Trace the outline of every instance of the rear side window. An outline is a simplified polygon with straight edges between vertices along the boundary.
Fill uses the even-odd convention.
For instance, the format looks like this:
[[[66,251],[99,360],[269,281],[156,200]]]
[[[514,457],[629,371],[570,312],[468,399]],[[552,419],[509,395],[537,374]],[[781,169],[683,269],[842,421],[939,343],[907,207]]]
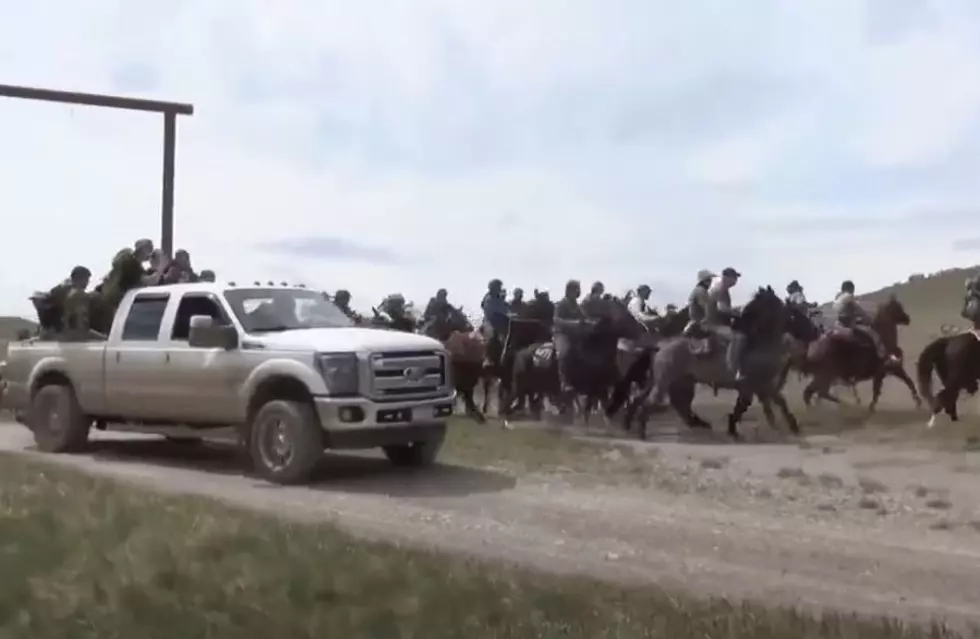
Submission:
[[[130,309],[124,324],[122,341],[157,341],[164,314],[168,303],[169,296],[150,296],[136,297]]]
[[[197,315],[205,315],[213,318],[216,324],[227,324],[225,316],[216,300],[208,296],[202,295],[186,295],[180,301],[177,311],[171,336],[173,341],[185,341],[189,339],[190,321],[191,317]]]

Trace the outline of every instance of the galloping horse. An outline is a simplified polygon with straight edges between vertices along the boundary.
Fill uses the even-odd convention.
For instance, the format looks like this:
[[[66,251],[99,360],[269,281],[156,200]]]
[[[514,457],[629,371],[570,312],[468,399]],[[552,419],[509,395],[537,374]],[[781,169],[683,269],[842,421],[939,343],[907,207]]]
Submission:
[[[977,392],[980,375],[980,324],[975,323],[972,330],[953,335],[944,335],[932,341],[922,352],[917,362],[917,374],[919,390],[928,403],[932,414],[926,426],[933,427],[939,414],[945,411],[952,421],[958,421],[957,401],[961,391],[965,391],[972,395]],[[934,397],[932,390],[932,374],[934,370],[945,387]]]
[[[804,402],[809,405],[815,393],[820,397],[839,404],[839,399],[830,394],[830,388],[837,380],[852,386],[862,381],[871,380],[873,396],[868,410],[873,413],[880,398],[884,378],[888,376],[898,377],[906,386],[918,408],[922,402],[914,384],[903,367],[903,353],[898,344],[898,326],[910,326],[910,318],[899,300],[893,294],[877,307],[873,316],[871,328],[879,335],[888,354],[896,358],[883,360],[879,355],[871,338],[860,330],[831,330],[812,343],[807,350],[805,362],[801,368],[803,372],[811,374],[813,378],[803,391]]]
[[[620,339],[635,339],[646,331],[620,300],[606,299],[601,302],[601,314],[592,322],[583,324],[580,333],[573,336],[569,365],[569,383],[573,390],[573,397],[564,397],[560,391],[557,357],[552,343],[534,343],[523,348],[515,354],[513,372],[513,393],[515,397],[529,397],[532,409],[536,415],[540,413],[542,399],[549,397],[565,413],[576,396],[585,396],[583,414],[587,419],[593,407],[608,398],[610,388],[619,377],[616,368],[617,345]]]
[[[691,408],[696,382],[737,390],[738,396],[733,411],[728,418],[728,434],[739,439],[738,424],[755,397],[759,398],[769,425],[774,428],[775,419],[772,403],[779,408],[792,432],[799,433],[800,428],[779,387],[780,376],[794,339],[805,341],[813,339],[815,328],[810,321],[801,322],[769,286],[759,289],[753,298],[733,320],[732,329],[743,334],[746,340],[741,366],[744,379],[736,380],[727,365],[725,354],[726,344],[716,336],[709,337],[712,348],[705,352],[694,348],[692,339],[679,337],[666,341],[654,357],[639,413],[641,437],[646,439],[646,422],[653,409],[660,404],[667,394],[684,391],[684,400],[670,402],[689,425],[708,425]],[[627,426],[633,416],[627,414]]]

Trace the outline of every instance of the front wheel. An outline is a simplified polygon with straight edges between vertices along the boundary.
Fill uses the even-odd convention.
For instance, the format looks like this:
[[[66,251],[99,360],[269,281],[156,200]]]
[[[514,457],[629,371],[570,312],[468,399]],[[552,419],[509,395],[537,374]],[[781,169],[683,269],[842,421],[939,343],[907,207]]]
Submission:
[[[38,449],[44,452],[61,453],[77,452],[84,449],[88,441],[91,422],[83,412],[71,387],[67,385],[54,384],[42,387],[34,395],[29,413],[26,420],[27,424],[33,433]]]
[[[407,444],[384,446],[383,450],[386,456],[393,465],[401,467],[418,467],[429,466],[435,463],[444,441],[443,436],[431,439]]]
[[[269,481],[279,484],[296,484],[309,482],[317,465],[322,457],[324,448],[320,424],[312,406],[300,402],[281,400],[269,401],[259,409],[252,420],[248,448],[254,467],[258,474]]]

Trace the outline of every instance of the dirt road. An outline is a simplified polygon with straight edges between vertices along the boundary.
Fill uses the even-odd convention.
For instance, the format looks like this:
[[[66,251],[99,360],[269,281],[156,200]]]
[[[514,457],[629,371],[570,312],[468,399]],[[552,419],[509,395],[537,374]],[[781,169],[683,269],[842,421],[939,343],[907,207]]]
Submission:
[[[392,471],[380,458],[328,457],[320,483],[311,488],[274,487],[242,475],[240,462],[224,449],[178,447],[160,441],[117,436],[96,439],[91,453],[77,456],[44,456],[48,460],[173,492],[207,495],[235,504],[299,518],[331,520],[358,534],[514,561],[558,572],[588,573],[612,579],[649,581],[694,592],[921,619],[939,614],[955,624],[980,623],[980,502],[974,487],[980,472],[980,453],[936,453],[907,448],[853,445],[833,437],[814,437],[805,445],[635,444],[636,452],[672,476],[674,489],[604,486],[581,477],[539,475],[519,477],[496,470],[444,466],[427,472]],[[32,455],[30,434],[19,425],[0,425],[0,450]]]

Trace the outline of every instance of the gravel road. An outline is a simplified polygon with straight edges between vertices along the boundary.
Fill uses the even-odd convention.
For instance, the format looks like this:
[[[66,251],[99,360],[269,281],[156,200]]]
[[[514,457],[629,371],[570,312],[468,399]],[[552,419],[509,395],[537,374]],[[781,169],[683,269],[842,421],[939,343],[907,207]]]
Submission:
[[[980,504],[974,487],[980,468],[980,453],[942,453],[903,448],[840,445],[829,439],[806,446],[660,444],[652,458],[686,480],[678,490],[614,486],[561,476],[538,475],[518,476],[497,470],[444,466],[424,472],[394,471],[381,459],[351,456],[328,456],[319,482],[311,487],[274,487],[242,474],[239,461],[229,451],[212,447],[188,448],[146,438],[99,435],[87,455],[43,457],[87,472],[124,479],[168,492],[207,495],[233,504],[298,518],[329,520],[360,535],[502,559],[557,572],[586,573],[615,580],[652,582],[693,592],[812,607],[827,607],[920,620],[940,615],[956,626],[980,622]],[[0,450],[33,456],[29,431],[15,423],[0,425]]]

